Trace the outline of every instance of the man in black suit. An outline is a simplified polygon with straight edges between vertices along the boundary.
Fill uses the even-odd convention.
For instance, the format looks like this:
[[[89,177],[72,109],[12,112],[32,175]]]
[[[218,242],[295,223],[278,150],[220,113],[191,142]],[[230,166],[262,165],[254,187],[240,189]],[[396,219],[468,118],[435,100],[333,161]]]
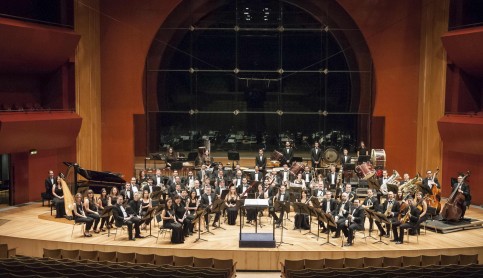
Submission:
[[[404,219],[408,212],[409,213],[411,214],[408,216],[408,220],[406,223],[402,223],[398,221],[392,224],[392,228],[394,236],[394,240],[391,240],[396,242],[396,244],[402,244],[403,242],[404,234],[404,230],[407,229],[413,229],[413,230],[417,229],[420,213],[419,209],[416,208],[416,201],[415,203],[413,199],[409,194],[409,196],[406,200],[409,206],[406,212],[405,212],[401,215],[401,219]],[[399,228],[399,235],[398,232],[398,226]]]
[[[334,197],[338,198],[340,193],[339,185],[341,182],[336,171],[336,169],[335,165],[331,165],[330,168],[330,172],[326,175],[325,180],[326,178],[326,184],[327,184],[329,188],[327,189],[335,189],[336,191],[336,196]]]
[[[285,185],[281,185],[279,191],[279,193],[275,196],[275,200],[282,204],[286,205],[285,206],[289,205],[290,201],[288,192],[286,192],[286,188]],[[281,209],[279,217],[274,217],[274,220],[276,220],[276,227],[279,228],[283,220],[284,215],[285,211],[283,207],[281,207]]]
[[[264,176],[262,172],[260,171],[258,166],[255,166],[255,171],[250,174],[251,181],[255,181],[262,182],[264,177],[262,176]]]
[[[309,166],[305,166],[302,174],[302,178],[305,182],[305,183],[308,188],[312,180],[312,175],[315,174],[311,171]],[[315,188],[310,188],[313,189]],[[315,172],[315,169],[314,170]]]
[[[290,146],[290,142],[288,141],[286,141],[285,146],[286,146],[284,150],[282,151],[283,157],[283,163],[288,165],[292,165],[291,164],[294,154],[293,148]]]
[[[312,167],[315,168],[320,168],[320,163],[322,155],[322,151],[319,147],[319,143],[315,141],[314,148],[311,149],[311,155]]]
[[[342,228],[342,230],[345,236],[348,240],[345,246],[351,246],[353,242],[354,235],[354,231],[357,230],[364,230],[365,213],[364,209],[360,206],[359,205],[359,200],[355,199],[352,206],[352,210],[349,215]]]
[[[129,240],[135,240],[135,238],[144,238],[140,235],[140,231],[139,227],[141,223],[141,219],[133,215],[128,215],[127,211],[122,205],[123,201],[124,203],[123,195],[118,196],[116,205],[113,208],[113,216],[115,220],[115,224],[117,227],[121,227],[124,225],[128,225],[128,230]],[[133,225],[135,230],[135,237],[133,237]]]
[[[161,171],[160,169],[156,169],[156,173],[154,177],[153,178],[153,183],[154,185],[161,186],[162,183],[163,185],[163,177],[161,175]]]
[[[334,198],[331,197],[332,192],[329,190],[328,189],[325,193],[325,198],[322,202],[321,204],[321,208],[323,212],[331,214],[336,210],[337,202]],[[319,221],[319,225],[322,229],[322,233],[323,233],[327,232],[327,228],[325,227],[325,223]],[[323,183],[322,186],[323,188]]]
[[[283,168],[279,173],[279,179],[283,185],[283,183],[287,183],[293,181],[294,177],[293,176],[290,172],[288,166],[288,164],[284,164],[283,167]]]
[[[56,179],[55,179],[53,170],[49,170],[49,174],[47,178],[45,180],[45,191],[44,195],[46,198],[44,199],[52,199],[52,189],[56,184]]]
[[[247,180],[246,178],[242,178],[242,182],[239,187],[238,185],[236,188],[237,194],[242,195],[241,194],[245,193],[250,185],[249,185]],[[243,196],[239,196],[241,197]]]
[[[433,181],[433,175],[431,170],[428,170],[426,174],[427,174],[426,178],[424,179],[423,179],[421,187],[423,194],[423,195],[430,194],[428,195],[433,195],[432,191],[432,187],[435,186],[437,186],[437,188],[441,188],[440,184],[436,176]]]
[[[223,190],[228,190],[228,188],[227,188],[224,180],[221,180],[217,186],[215,188],[215,194],[219,197],[221,197]]]
[[[338,205],[336,209],[332,212],[332,214],[336,223],[336,228],[335,230],[336,232],[333,238],[337,238],[340,237],[340,233],[342,228],[345,223],[349,214],[350,210],[351,204],[348,200],[348,194],[344,192],[341,196],[341,201]]]
[[[394,193],[390,190],[387,195],[387,199],[382,205],[379,209],[379,212],[386,215],[389,221],[393,224],[397,222],[398,218],[398,214],[400,210],[400,206],[399,202],[395,201],[394,197]],[[380,236],[390,237],[389,236],[389,225],[387,225],[386,230],[385,232],[380,222],[379,221],[375,221],[376,225],[378,228],[380,232]]]
[[[352,203],[354,202],[354,200],[358,199],[358,197],[356,193],[352,191],[352,189],[351,184],[346,184],[345,187],[345,191],[348,195],[348,201]]]
[[[194,175],[193,176],[193,171],[189,171],[188,174],[188,176],[184,179],[184,183],[182,180],[182,186],[183,184],[185,188],[189,189],[193,188],[195,179],[196,179]]]
[[[147,183],[142,189],[142,191],[147,190],[150,194],[154,192],[152,191],[155,191],[156,186],[153,185],[153,180],[148,178]]]
[[[207,165],[206,167],[206,165],[202,165],[200,170],[197,173],[197,179],[202,183],[204,182],[206,177],[208,177]]]
[[[348,149],[344,148],[343,151],[343,153],[341,157],[341,164],[344,169],[346,164],[350,164],[351,162],[351,157],[348,153]]]
[[[379,209],[379,202],[377,198],[375,197],[372,189],[367,189],[367,196],[363,202],[361,206],[365,209],[368,209],[374,211],[378,211]],[[373,218],[369,218],[369,231],[372,231],[374,222]]]
[[[467,207],[471,204],[471,199],[470,188],[468,184],[464,182],[464,175],[459,174],[461,175],[458,176],[457,183],[452,184],[452,192],[457,189],[457,191],[465,196],[465,200],[463,205],[460,207],[462,211],[462,216],[461,214],[460,220],[464,218]]]
[[[325,197],[324,196],[326,195],[326,191],[324,187],[323,181],[319,181],[316,188],[314,188],[313,192],[313,196],[319,198]]]
[[[131,214],[140,218],[140,207],[141,209],[140,193],[139,192],[135,193],[133,199],[128,202],[128,208],[126,208],[126,209],[130,215]]]
[[[266,158],[264,157],[264,153],[263,149],[260,149],[258,155],[255,159],[255,166],[257,166],[258,167],[260,171],[264,172],[266,167]]]
[[[134,193],[131,188],[131,184],[130,183],[126,183],[125,188],[119,193],[125,198],[123,199],[127,201],[126,202],[132,201],[134,197]]]
[[[206,186],[204,190],[204,194],[201,197],[200,204],[201,208],[206,209],[207,213],[205,215],[205,221],[207,227],[209,224],[208,214],[211,213],[212,209],[212,205],[216,198],[216,194],[211,192],[211,186]],[[219,211],[215,213],[215,217],[213,223],[213,227],[217,227],[217,223],[220,217],[220,213]]]
[[[200,186],[200,182],[199,180],[195,180],[194,183],[194,185],[191,191],[197,192],[196,193],[196,195],[198,198],[202,196],[204,192],[202,188]]]
[[[224,170],[219,170],[218,169],[217,174],[214,178],[215,182],[215,187],[218,186],[221,181],[224,181],[224,183],[226,178],[223,171]]]

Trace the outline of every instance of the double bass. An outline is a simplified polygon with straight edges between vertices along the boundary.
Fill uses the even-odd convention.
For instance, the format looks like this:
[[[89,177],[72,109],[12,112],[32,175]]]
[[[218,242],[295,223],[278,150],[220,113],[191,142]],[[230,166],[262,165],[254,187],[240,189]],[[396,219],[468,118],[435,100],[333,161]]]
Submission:
[[[432,195],[429,195],[429,194],[425,196],[425,199],[427,203],[428,207],[431,207],[435,209],[437,214],[438,213],[441,211],[441,205],[440,201],[441,197],[440,193],[441,191],[436,185],[434,182],[433,185],[431,189],[432,193]],[[439,171],[439,168],[438,168],[433,175],[432,180],[433,181],[434,181]]]
[[[443,209],[441,213],[442,218],[447,220],[450,221],[458,221],[461,217],[463,212],[461,208],[464,206],[465,198],[464,194],[458,191],[465,180],[470,174],[470,171],[467,171],[466,175],[464,176],[462,180],[454,189]]]

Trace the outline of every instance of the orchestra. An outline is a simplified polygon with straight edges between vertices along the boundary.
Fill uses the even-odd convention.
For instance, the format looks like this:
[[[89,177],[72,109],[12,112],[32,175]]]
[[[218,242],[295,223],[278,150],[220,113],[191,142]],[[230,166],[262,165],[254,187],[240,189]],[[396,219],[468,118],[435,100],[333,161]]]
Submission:
[[[361,163],[365,165],[358,174],[359,178],[363,178],[376,187],[362,188],[350,178],[342,179],[343,166],[352,163],[348,150],[344,149],[339,161],[335,163],[325,163],[318,143],[314,144],[307,162],[296,167],[297,162],[291,164],[293,157],[293,149],[289,141],[281,152],[283,156],[281,168],[270,165],[264,155],[264,150],[260,149],[256,156],[253,171],[234,163],[230,168],[224,168],[222,163],[213,163],[213,157],[209,157],[209,163],[203,163],[199,167],[178,170],[172,169],[140,170],[139,179],[133,177],[120,192],[116,187],[102,189],[100,196],[96,198],[92,190],[87,190],[84,196],[76,200],[73,213],[75,218],[88,224],[85,237],[93,236],[88,232],[92,226],[95,233],[111,228],[111,224],[115,221],[117,226],[128,225],[129,239],[142,238],[139,230],[146,229],[153,218],[147,214],[157,210],[157,217],[163,228],[172,230],[171,243],[183,243],[185,238],[193,234],[195,227],[194,221],[198,211],[203,211],[199,221],[204,220],[203,227],[209,231],[209,226],[218,227],[222,224],[237,225],[237,217],[246,217],[246,224],[255,225],[264,216],[271,218],[275,229],[291,225],[293,229],[308,229],[315,223],[322,233],[326,233],[333,238],[339,238],[342,232],[347,241],[343,246],[353,246],[355,230],[364,230],[368,218],[368,230],[372,232],[375,221],[380,237],[388,237],[391,230],[394,236],[393,243],[402,244],[405,229],[412,235],[419,233],[420,225],[431,217],[430,199],[441,187],[435,173],[428,169],[425,180],[420,178],[418,173],[412,180],[409,174],[404,172],[402,180],[394,169],[392,177],[388,175],[388,169],[382,169],[378,174],[368,161]],[[454,205],[458,207],[458,219],[463,219],[471,198],[469,187],[464,175],[459,175],[452,188],[462,201]],[[268,199],[269,206],[267,212],[261,211],[251,208],[243,209],[243,202],[247,199]],[[334,223],[323,222],[313,214],[299,208],[305,206],[319,210]],[[61,202],[62,192],[58,181],[52,188],[52,195]],[[284,220],[290,212],[294,212],[294,224],[287,224]],[[359,151],[367,156],[368,152],[362,143]],[[377,214],[379,218],[366,217],[371,214]],[[209,152],[204,152],[203,160],[209,156]],[[210,222],[209,214],[214,214],[214,220]],[[177,152],[170,162],[176,162]],[[384,185],[384,189],[378,189],[377,185]]]

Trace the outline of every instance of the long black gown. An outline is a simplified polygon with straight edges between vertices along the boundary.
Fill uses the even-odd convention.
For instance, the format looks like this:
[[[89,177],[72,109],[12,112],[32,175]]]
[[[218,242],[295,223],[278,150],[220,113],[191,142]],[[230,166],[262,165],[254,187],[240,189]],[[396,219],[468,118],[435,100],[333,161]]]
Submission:
[[[234,207],[227,207],[226,212],[227,212],[228,220],[228,225],[235,225],[238,214],[238,210],[237,210],[236,206]],[[236,205],[236,199],[232,197],[226,202],[230,205]]]
[[[65,216],[66,214],[65,209],[64,200],[65,199],[61,198],[54,197],[52,202],[54,203],[56,210],[56,218],[61,218]],[[56,185],[56,187],[54,190],[56,195],[61,197],[64,195],[63,192],[62,187],[60,187]]]
[[[310,229],[309,216],[306,214],[302,213],[302,214],[297,212],[296,216],[295,214],[294,223],[295,229],[301,229],[308,230]]]
[[[175,225],[175,220],[173,219],[169,219],[167,220],[163,220],[163,227],[172,230],[171,235],[171,243],[184,243],[184,239],[183,230],[181,225]],[[165,208],[163,217],[169,217],[173,215],[174,215],[174,210],[168,212]]]

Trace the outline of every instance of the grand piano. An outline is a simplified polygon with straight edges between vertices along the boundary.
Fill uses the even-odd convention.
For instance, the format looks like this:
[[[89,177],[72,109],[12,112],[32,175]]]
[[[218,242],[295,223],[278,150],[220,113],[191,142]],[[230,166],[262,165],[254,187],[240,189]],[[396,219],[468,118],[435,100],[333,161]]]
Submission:
[[[92,170],[88,170],[81,167],[76,163],[70,162],[62,162],[68,167],[66,173],[65,180],[70,189],[73,194],[78,193],[84,194],[86,190],[91,189],[97,194],[100,194],[102,188],[106,188],[108,195],[112,187],[117,187],[119,191],[127,183],[122,177],[121,173],[105,172],[101,172]]]

